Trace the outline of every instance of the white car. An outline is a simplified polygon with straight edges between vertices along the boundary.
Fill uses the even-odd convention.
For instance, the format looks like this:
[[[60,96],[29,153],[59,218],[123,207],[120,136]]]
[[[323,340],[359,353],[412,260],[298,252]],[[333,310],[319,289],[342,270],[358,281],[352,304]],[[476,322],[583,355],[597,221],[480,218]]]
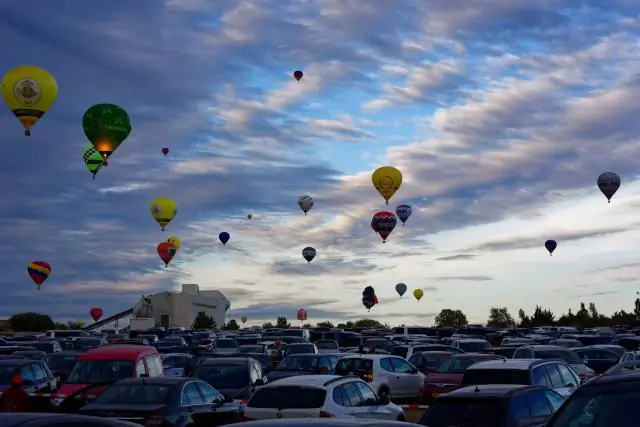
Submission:
[[[263,420],[293,418],[330,418],[369,419],[399,421],[405,420],[402,408],[390,402],[388,396],[379,397],[366,382],[354,376],[348,377],[329,375],[303,375],[283,378],[258,388],[249,400],[244,408],[244,418],[252,420]]]
[[[419,390],[423,383],[425,376],[421,372],[402,357],[390,355],[366,354],[355,354],[340,358],[334,369],[335,375],[356,375],[366,382],[380,395],[386,394],[393,398],[413,398],[421,395]]]
[[[184,376],[184,369],[186,365],[187,361],[193,357],[191,354],[181,353],[170,353],[166,354],[160,354],[163,363],[164,371],[165,376],[170,377],[180,377]]]

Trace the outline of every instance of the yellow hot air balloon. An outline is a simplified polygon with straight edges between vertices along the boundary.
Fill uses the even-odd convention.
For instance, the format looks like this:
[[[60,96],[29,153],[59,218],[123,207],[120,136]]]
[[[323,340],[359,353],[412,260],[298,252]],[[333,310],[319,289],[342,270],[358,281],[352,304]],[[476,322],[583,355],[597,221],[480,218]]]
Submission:
[[[25,129],[25,135],[30,137],[30,128],[50,109],[57,97],[58,91],[57,83],[54,77],[45,70],[34,66],[21,66],[13,69],[5,75],[0,84],[0,88],[5,102],[7,106],[22,124]]]
[[[161,227],[164,232],[165,227],[170,223],[177,213],[177,207],[176,203],[172,199],[164,197],[159,197],[152,202],[149,206],[149,210],[154,219]]]
[[[173,243],[175,247],[176,250],[179,250],[181,247],[181,243],[180,239],[176,236],[172,236],[167,239],[167,242]]]
[[[374,187],[385,200],[387,205],[391,198],[401,186],[402,182],[402,173],[396,168],[389,166],[384,166],[375,170],[372,175],[372,182]]]
[[[413,291],[413,295],[419,302],[424,295],[424,291],[421,289],[416,289]]]

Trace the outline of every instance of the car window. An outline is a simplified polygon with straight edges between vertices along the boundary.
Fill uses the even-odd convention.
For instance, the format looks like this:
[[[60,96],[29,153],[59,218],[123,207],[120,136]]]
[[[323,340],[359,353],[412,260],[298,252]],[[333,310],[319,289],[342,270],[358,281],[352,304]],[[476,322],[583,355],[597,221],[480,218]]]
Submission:
[[[544,390],[544,394],[547,399],[552,407],[554,412],[555,411],[564,403],[565,399],[560,395],[552,390]]]
[[[597,351],[597,359],[602,360],[618,361],[618,356],[613,352],[604,350],[599,350],[601,351]]]
[[[195,382],[195,383],[200,391],[206,403],[211,403],[215,401],[213,400],[217,400],[223,403],[224,399],[221,394],[208,384],[200,381]]]
[[[255,383],[258,379],[262,379],[261,370],[259,370],[255,363],[249,363],[249,367],[250,369],[249,371],[251,384]]]
[[[47,378],[47,374],[43,366],[39,363],[35,363],[31,365],[34,374],[34,378],[37,380],[41,380]]]
[[[146,375],[146,371],[145,367],[144,362],[143,360],[139,360],[136,366],[136,376],[139,377]]]
[[[345,401],[344,392],[342,387],[335,387],[333,391],[332,397],[334,402],[339,405],[344,406],[349,406],[349,403],[347,399],[345,403]]]
[[[409,362],[415,366],[422,366],[422,354],[420,353],[416,354],[413,354],[408,360]]]
[[[337,358],[333,357],[329,357],[323,356],[325,357],[320,357],[317,363],[317,366],[321,373],[325,370],[328,372],[333,370],[333,367]]]
[[[167,369],[177,368],[181,366],[180,365],[179,358],[176,356],[169,356],[162,359],[163,368]]]
[[[557,367],[558,364],[553,363],[549,363],[544,366],[550,379],[551,388],[560,388],[564,387],[562,379]]]
[[[32,364],[28,364],[28,365],[23,366],[20,372],[21,377],[22,376],[23,380],[35,381],[35,376],[32,369]]]
[[[356,381],[355,383],[358,389],[363,400],[360,406],[378,406],[378,400],[376,395],[370,387],[364,382]]]
[[[529,357],[528,356],[528,350],[526,349],[519,349],[517,350],[516,350],[513,356],[514,359],[525,358]]]
[[[526,395],[520,395],[513,398],[511,404],[511,410],[513,414],[513,419],[519,420],[525,419],[530,417],[530,413],[529,404]]]
[[[138,383],[136,384],[115,384],[110,386],[101,394],[97,398],[94,402],[100,405],[163,405],[168,403],[175,390],[175,385],[151,384]]]
[[[540,417],[552,414],[552,409],[549,403],[542,390],[536,390],[527,394],[527,399],[532,417]]]
[[[568,367],[563,364],[557,364],[557,367],[560,373],[563,383],[564,387],[576,387],[580,384],[580,380]]]
[[[346,399],[350,402],[349,406],[354,407],[359,406],[363,400],[357,387],[354,382],[343,384],[343,388],[345,395]]]
[[[335,371],[335,375],[348,375],[351,373],[355,374],[359,371],[363,371],[366,373],[371,373],[373,369],[373,362],[371,359],[361,358],[349,358],[340,360],[336,366]]]
[[[161,372],[158,371],[158,367],[156,366],[156,362],[155,358],[159,356],[155,355],[150,355],[145,357],[145,359],[149,372],[149,376],[152,377],[157,377],[161,375]]]
[[[506,418],[506,410],[505,401],[501,399],[489,398],[448,398],[444,395],[437,399],[424,413],[418,424],[425,426],[438,427],[464,426],[493,427],[504,426]]]
[[[543,385],[551,388],[551,384],[546,370],[544,366],[538,366],[533,369],[532,373],[533,377],[533,385]]]
[[[631,355],[629,353],[625,353],[620,360],[622,362],[624,362],[632,359]]]
[[[389,372],[393,372],[393,367],[391,363],[391,358],[384,358],[380,360],[380,365],[382,369]]]
[[[196,405],[205,403],[204,399],[200,393],[198,388],[194,382],[189,382],[184,388],[182,394],[182,405]]]
[[[408,362],[402,359],[398,358],[391,358],[391,362],[393,369],[394,373],[411,373],[414,369]]]

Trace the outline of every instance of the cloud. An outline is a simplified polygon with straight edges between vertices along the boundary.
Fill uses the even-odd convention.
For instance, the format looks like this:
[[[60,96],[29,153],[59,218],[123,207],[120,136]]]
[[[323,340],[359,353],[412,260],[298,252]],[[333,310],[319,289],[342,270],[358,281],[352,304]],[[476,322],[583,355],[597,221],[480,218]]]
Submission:
[[[0,40],[15,41],[4,53],[2,73],[23,63],[27,51],[31,62],[52,72],[59,85],[59,98],[27,138],[9,110],[0,115],[0,203],[1,265],[2,315],[40,308],[60,320],[87,317],[90,308],[99,304],[108,315],[134,305],[140,294],[179,289],[180,283],[199,283],[203,289],[222,289],[232,300],[232,308],[256,321],[274,321],[277,313],[291,317],[298,306],[307,306],[323,320],[372,316],[407,325],[426,321],[411,298],[398,299],[393,286],[402,281],[415,290],[428,278],[438,289],[438,298],[418,307],[434,313],[447,306],[463,309],[472,321],[485,321],[490,307],[507,300],[511,311],[546,303],[555,312],[573,304],[569,292],[558,298],[555,289],[614,282],[617,293],[599,302],[602,313],[626,307],[634,283],[617,280],[631,275],[615,271],[635,261],[638,236],[636,214],[640,199],[636,160],[640,155],[638,111],[640,95],[637,4],[624,0],[601,1],[433,0],[401,2],[305,1],[152,0],[104,5],[37,0],[26,17],[20,4],[0,4]],[[114,102],[129,111],[134,131],[92,181],[80,158],[86,139],[79,122],[89,105]],[[373,213],[399,203],[411,203],[414,212],[405,227],[397,226],[384,246],[368,226]],[[371,185],[371,170],[389,164],[403,171],[403,185],[387,207]],[[148,206],[155,197],[173,197],[179,212],[163,234],[149,215]],[[611,169],[621,175],[623,186],[608,205],[595,187],[596,176]],[[38,293],[24,270],[33,259],[50,261],[54,272]],[[168,269],[162,267],[154,248],[170,235],[178,235],[184,244]],[[368,314],[360,304],[360,291],[371,283],[385,302]],[[468,287],[463,300],[456,289],[437,285],[437,281],[491,281],[491,287]],[[316,204],[306,217],[295,204],[301,194],[311,194]],[[307,244],[317,248],[319,256],[310,266],[299,255]],[[551,259],[541,246],[548,237],[560,244]],[[232,234],[227,248],[216,239],[221,230]],[[297,68],[305,72],[299,84],[291,76]],[[159,153],[163,146],[172,149],[166,158]],[[464,274],[456,262],[433,261],[465,261]]]

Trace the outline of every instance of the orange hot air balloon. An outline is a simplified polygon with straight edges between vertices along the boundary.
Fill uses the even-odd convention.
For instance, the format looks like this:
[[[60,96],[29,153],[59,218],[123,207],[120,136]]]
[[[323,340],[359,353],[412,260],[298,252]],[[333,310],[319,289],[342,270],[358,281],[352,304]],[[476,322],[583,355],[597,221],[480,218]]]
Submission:
[[[165,269],[171,261],[175,255],[177,251],[176,245],[172,242],[165,241],[158,244],[157,247],[157,252],[159,256],[165,264]]]
[[[104,313],[102,308],[96,307],[90,309],[90,314],[94,321],[96,322],[101,318]]]
[[[297,81],[298,83],[303,77],[304,73],[302,71],[298,70],[295,70],[293,74],[294,77]]]

